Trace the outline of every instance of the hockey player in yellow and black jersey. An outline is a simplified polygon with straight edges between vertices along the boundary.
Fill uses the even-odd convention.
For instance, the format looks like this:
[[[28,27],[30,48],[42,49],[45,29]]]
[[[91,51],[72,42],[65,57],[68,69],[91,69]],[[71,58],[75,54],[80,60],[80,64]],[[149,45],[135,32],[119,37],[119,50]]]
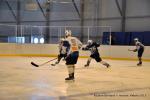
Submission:
[[[71,30],[67,30],[65,31],[66,35],[66,41],[67,41],[69,45],[68,46],[67,52],[66,63],[68,69],[69,77],[65,78],[65,80],[74,80],[75,78],[75,74],[74,76],[75,72],[75,64],[77,63],[79,55],[79,50],[82,46],[82,44],[78,38],[77,40],[77,38],[72,36],[72,34]]]

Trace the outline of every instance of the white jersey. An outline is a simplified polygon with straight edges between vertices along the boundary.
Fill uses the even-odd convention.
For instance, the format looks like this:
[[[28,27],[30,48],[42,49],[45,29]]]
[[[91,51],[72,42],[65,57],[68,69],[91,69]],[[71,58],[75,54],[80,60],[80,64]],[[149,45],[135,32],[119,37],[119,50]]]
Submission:
[[[75,37],[69,37],[65,40],[68,41],[69,45],[70,45],[68,53],[69,54],[76,51],[79,51],[80,47],[81,49],[82,44],[79,39],[78,39]]]
[[[138,41],[135,43],[136,47],[137,51],[138,50],[142,48],[144,48],[144,46],[141,42]]]

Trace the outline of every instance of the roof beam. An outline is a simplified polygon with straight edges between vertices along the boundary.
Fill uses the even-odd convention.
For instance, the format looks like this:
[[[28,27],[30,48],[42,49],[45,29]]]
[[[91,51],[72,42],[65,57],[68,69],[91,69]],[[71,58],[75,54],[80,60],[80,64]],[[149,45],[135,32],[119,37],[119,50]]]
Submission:
[[[119,4],[118,0],[115,0],[117,7],[121,16],[123,16],[121,8]]]
[[[81,16],[78,8],[75,2],[75,0],[72,0],[72,2],[74,6],[79,17],[80,19],[81,17]]]
[[[85,4],[85,0],[81,0],[80,2],[80,6],[81,16],[80,20],[81,30],[81,34],[80,39],[82,43],[84,39],[83,40],[84,30],[83,28],[85,19],[84,18]]]
[[[122,27],[121,31],[124,32],[125,32],[126,28],[126,0],[122,0]]]
[[[47,0],[46,7],[46,26],[47,26],[45,31],[46,31],[45,39],[46,43],[50,43],[51,40],[50,35],[50,30],[49,25],[50,27],[50,19],[51,11],[50,7],[51,9],[51,4],[50,0]]]
[[[14,11],[13,10],[13,9],[9,3],[9,1],[5,0],[5,2],[7,5],[14,18],[17,22],[17,17]]]
[[[37,3],[40,9],[40,10],[42,13],[45,19],[47,19],[46,16],[46,14],[45,14],[43,9],[39,1],[37,0],[36,1]]]

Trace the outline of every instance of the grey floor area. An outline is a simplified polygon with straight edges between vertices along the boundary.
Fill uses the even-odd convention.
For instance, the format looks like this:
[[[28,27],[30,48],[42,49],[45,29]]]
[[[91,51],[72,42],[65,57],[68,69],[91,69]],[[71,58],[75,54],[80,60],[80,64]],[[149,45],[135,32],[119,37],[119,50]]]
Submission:
[[[99,63],[97,63],[93,60],[89,68],[84,68],[84,64],[86,63],[87,59],[80,58],[76,66],[75,81],[66,82],[63,78],[67,77],[68,71],[67,73],[67,68],[64,61],[62,61],[55,67],[50,65],[51,63],[45,65],[37,68],[31,65],[30,62],[33,61],[38,64],[39,64],[54,58],[42,57],[0,57],[0,100],[150,100],[150,62],[144,62],[142,67],[136,67],[136,61],[125,61],[113,60],[103,59],[111,64],[111,68],[106,68]]]

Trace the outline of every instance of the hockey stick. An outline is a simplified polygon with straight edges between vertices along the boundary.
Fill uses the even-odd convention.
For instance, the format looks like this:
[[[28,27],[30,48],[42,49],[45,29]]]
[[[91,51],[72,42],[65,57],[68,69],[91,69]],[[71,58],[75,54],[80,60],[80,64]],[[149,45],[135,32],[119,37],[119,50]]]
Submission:
[[[48,63],[57,59],[58,58],[53,58],[55,59],[50,60],[39,65],[33,62],[31,62],[31,66],[32,65],[36,67],[42,66]]]

